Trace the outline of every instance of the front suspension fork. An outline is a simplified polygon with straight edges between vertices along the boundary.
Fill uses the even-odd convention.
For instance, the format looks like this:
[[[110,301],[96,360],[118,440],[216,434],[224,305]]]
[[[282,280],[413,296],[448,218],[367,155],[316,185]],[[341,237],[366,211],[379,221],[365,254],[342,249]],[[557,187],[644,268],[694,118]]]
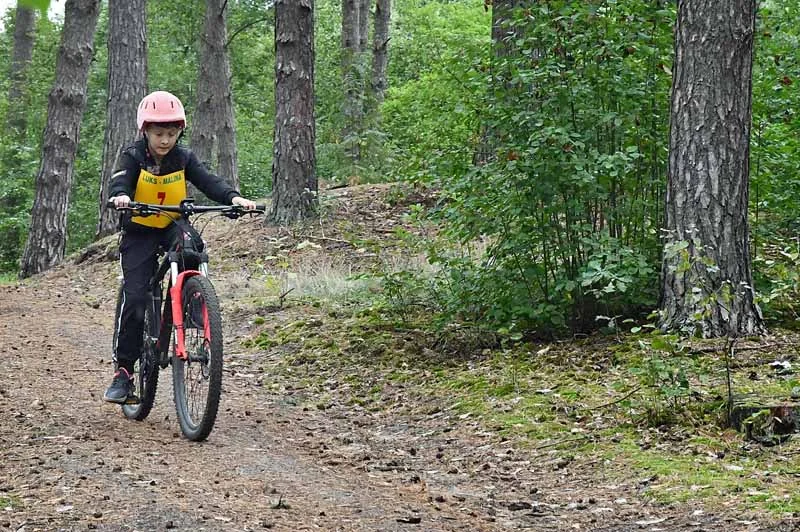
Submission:
[[[171,304],[173,339],[176,356],[184,361],[188,359],[185,343],[185,328],[183,320],[183,287],[186,279],[197,275],[206,276],[208,271],[206,262],[200,264],[198,270],[186,270],[179,272],[178,266],[177,262],[171,262],[170,269],[171,285],[169,289]],[[207,339],[209,338],[209,326],[206,307],[204,305],[204,333]]]

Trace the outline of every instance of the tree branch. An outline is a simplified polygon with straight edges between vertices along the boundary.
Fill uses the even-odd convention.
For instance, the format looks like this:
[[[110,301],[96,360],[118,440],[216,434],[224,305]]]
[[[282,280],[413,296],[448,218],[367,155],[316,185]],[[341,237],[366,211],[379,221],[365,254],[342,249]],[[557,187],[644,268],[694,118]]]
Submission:
[[[630,391],[630,392],[623,396],[613,401],[592,407],[586,410],[592,411],[607,407],[621,402],[628,398],[640,390],[642,386],[637,386]]]
[[[266,16],[255,20],[244,25],[233,32],[225,44],[225,48],[227,48],[236,36],[240,33],[252,26],[270,19]],[[265,6],[266,11],[274,7],[274,0]]]

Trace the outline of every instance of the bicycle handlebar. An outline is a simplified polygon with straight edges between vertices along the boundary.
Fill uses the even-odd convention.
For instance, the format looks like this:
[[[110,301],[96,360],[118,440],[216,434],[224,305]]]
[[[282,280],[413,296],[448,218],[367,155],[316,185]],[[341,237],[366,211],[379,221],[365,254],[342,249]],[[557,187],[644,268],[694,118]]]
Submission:
[[[200,205],[194,205],[192,201],[182,201],[180,205],[169,205],[151,204],[132,201],[125,207],[117,208],[114,203],[113,199],[109,199],[106,204],[106,208],[114,208],[118,210],[126,210],[135,211],[138,216],[148,216],[164,212],[179,213],[184,216],[202,213],[213,212],[218,212],[227,217],[232,218],[237,218],[246,214],[262,214],[266,211],[266,206],[262,204],[257,204],[255,209],[250,210],[238,205],[216,205],[212,206]]]

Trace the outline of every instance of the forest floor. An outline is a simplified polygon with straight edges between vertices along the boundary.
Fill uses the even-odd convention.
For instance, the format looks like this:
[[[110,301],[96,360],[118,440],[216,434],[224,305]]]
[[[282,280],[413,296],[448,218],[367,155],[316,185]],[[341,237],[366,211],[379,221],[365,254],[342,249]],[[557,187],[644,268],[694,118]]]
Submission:
[[[257,220],[211,220],[204,234],[210,244],[212,277],[223,304],[226,352],[223,397],[216,426],[206,443],[183,440],[175,418],[169,371],[162,372],[156,406],[145,422],[126,421],[119,408],[101,401],[112,372],[109,350],[117,281],[117,264],[101,244],[43,275],[0,287],[0,529],[19,532],[72,530],[341,531],[659,530],[718,531],[795,530],[800,520],[791,512],[769,511],[746,500],[766,502],[765,489],[754,494],[754,475],[740,476],[741,484],[709,496],[702,481],[636,467],[626,458],[626,439],[604,431],[590,438],[577,427],[550,439],[501,430],[486,417],[471,415],[458,407],[458,386],[438,386],[442,368],[457,367],[488,376],[489,349],[476,345],[458,357],[453,347],[415,330],[373,325],[363,320],[381,311],[373,305],[354,303],[351,288],[370,293],[369,281],[352,276],[382,262],[414,259],[394,248],[409,202],[391,203],[389,186],[361,186],[329,192],[325,200],[325,224],[288,230],[266,227]],[[690,436],[656,430],[639,432],[638,448],[664,449],[664,463],[692,445],[694,458],[721,461],[720,452],[710,458]],[[781,450],[752,450],[767,461],[790,464],[762,481],[794,490],[796,446]],[[666,499],[652,494],[659,483],[683,495]],[[728,433],[729,449],[743,449],[742,438]],[[519,397],[496,407],[511,414]],[[742,471],[742,465],[722,466],[720,472]],[[550,393],[542,381],[533,395]],[[314,279],[325,277],[325,287],[314,286]],[[548,346],[537,352],[546,359]]]

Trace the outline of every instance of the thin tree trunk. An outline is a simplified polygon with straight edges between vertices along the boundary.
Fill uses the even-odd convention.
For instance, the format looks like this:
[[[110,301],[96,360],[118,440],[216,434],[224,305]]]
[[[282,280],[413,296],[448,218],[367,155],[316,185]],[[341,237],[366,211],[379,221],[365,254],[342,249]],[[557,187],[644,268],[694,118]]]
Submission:
[[[675,55],[671,103],[669,173],[666,200],[666,241],[662,272],[661,325],[663,329],[682,330],[707,337],[751,335],[765,332],[762,317],[754,301],[749,245],[748,212],[749,140],[751,124],[751,84],[756,6],[755,0],[738,0],[725,4],[710,0],[684,1],[679,1],[675,40]]]
[[[277,0],[275,4],[275,87],[276,109],[274,141],[272,207],[269,219],[275,224],[289,224],[315,215],[317,200],[317,180],[315,172],[314,64],[314,0]]]
[[[18,6],[14,23],[14,35],[13,52],[9,74],[7,121],[9,142],[6,147],[7,151],[4,156],[9,163],[17,159],[20,144],[25,142],[27,127],[27,110],[25,100],[26,73],[31,60],[34,46],[36,14],[34,10]],[[0,247],[0,265],[9,265],[18,262],[23,236],[23,229],[18,223],[7,225],[1,236]],[[0,193],[0,218],[6,219],[17,216],[25,210],[26,198],[29,187],[12,187]]]
[[[43,136],[42,151],[42,163],[36,178],[36,191],[28,237],[21,261],[20,277],[27,277],[44,271],[59,263],[63,258],[66,244],[67,212],[81,121],[86,101],[86,88],[89,69],[93,55],[93,40],[100,8],[100,0],[67,0],[60,46],[57,58],[54,85],[49,95],[47,120]]]
[[[389,56],[388,51],[388,46],[390,38],[391,0],[376,0],[376,4],[374,16],[374,26],[372,60],[371,97],[376,108],[383,102],[388,84],[387,81],[387,72]]]
[[[138,102],[145,96],[147,87],[146,26],[145,8],[146,0],[110,0],[109,5],[108,60],[108,97],[102,161],[102,169],[99,196],[99,214],[96,237],[100,237],[113,233],[116,229],[117,216],[115,212],[105,206],[108,196],[108,189],[113,171],[120,153],[137,135],[136,115]]]
[[[26,80],[26,71],[32,57],[34,47],[36,14],[33,9],[19,6],[16,11],[14,31],[14,45],[9,78],[10,82],[8,93],[8,107],[7,120],[10,131],[18,138],[22,138],[25,134],[27,126],[27,114],[24,103],[24,99]]]
[[[519,28],[514,22],[514,10],[523,4],[522,0],[493,0],[492,5],[492,28],[491,32],[492,46],[491,80],[489,89],[494,102],[490,102],[492,107],[496,105],[498,99],[506,97],[513,89],[508,79],[509,67],[504,63],[515,53],[514,44]],[[494,161],[498,132],[495,125],[485,123],[481,125],[480,141],[473,159],[473,163],[479,165]]]

